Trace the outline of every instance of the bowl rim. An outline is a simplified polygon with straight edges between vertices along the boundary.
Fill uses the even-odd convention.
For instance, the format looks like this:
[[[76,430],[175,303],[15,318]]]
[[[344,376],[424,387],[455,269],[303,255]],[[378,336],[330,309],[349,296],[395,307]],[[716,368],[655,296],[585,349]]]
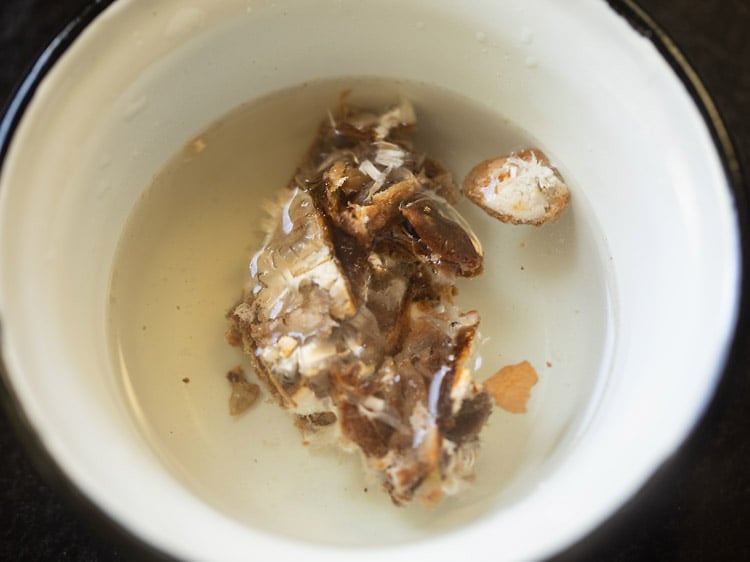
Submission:
[[[706,125],[724,173],[736,213],[740,246],[739,257],[738,303],[729,338],[725,343],[724,354],[711,392],[679,446],[655,467],[651,475],[641,484],[635,494],[587,534],[555,553],[555,557],[578,550],[605,526],[616,522],[627,507],[638,502],[656,482],[661,480],[666,466],[688,443],[703,419],[728,371],[735,362],[739,346],[738,335],[747,321],[747,293],[748,277],[745,270],[750,259],[748,255],[750,223],[746,198],[743,188],[746,171],[742,169],[732,138],[711,95],[688,60],[672,39],[635,0],[604,0],[636,32],[652,44],[685,88]],[[45,447],[39,433],[25,413],[20,400],[13,390],[0,343],[0,405],[33,465],[47,483],[98,533],[141,559],[176,560],[173,556],[140,538],[117,521],[80,490]],[[88,0],[84,8],[62,28],[36,58],[33,64],[13,90],[0,115],[0,176],[3,169],[8,151],[27,108],[38,88],[59,60],[76,41],[83,31],[119,0]],[[2,331],[2,318],[0,318],[0,335]]]

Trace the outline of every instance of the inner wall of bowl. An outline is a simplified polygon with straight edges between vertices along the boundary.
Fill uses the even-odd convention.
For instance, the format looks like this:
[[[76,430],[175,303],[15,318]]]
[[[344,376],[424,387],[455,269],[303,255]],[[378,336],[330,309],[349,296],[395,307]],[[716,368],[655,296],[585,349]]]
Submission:
[[[275,90],[320,78],[368,75],[420,81],[454,91],[504,115],[542,141],[555,156],[590,211],[590,225],[607,239],[598,253],[615,276],[617,320],[613,362],[602,361],[599,377],[606,388],[581,416],[585,421],[540,471],[509,508],[481,516],[513,540],[507,546],[507,556],[546,552],[577,537],[622,501],[683,437],[712,388],[732,317],[736,285],[736,226],[721,168],[702,121],[687,95],[655,51],[599,2],[479,2],[463,8],[450,2],[214,2],[170,0],[145,8],[142,2],[117,1],[82,37],[43,84],[15,138],[1,177],[3,353],[15,390],[49,450],[79,486],[132,531],[175,552],[199,552],[207,545],[179,531],[181,522],[201,522],[228,544],[280,547],[280,542],[227,521],[178,484],[157,458],[134,419],[108,351],[106,314],[112,260],[127,217],[155,174],[184,143],[231,109]],[[460,540],[475,540],[483,527],[478,521]],[[569,517],[571,501],[579,507],[577,517]]]

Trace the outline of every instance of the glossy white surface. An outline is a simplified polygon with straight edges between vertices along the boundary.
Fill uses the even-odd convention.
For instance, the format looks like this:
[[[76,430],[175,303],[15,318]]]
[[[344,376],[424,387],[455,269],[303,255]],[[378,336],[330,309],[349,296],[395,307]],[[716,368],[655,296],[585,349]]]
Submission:
[[[304,556],[308,560],[429,558],[526,559],[546,556],[586,534],[631,495],[684,438],[706,404],[717,381],[734,324],[738,296],[739,244],[733,203],[711,138],[688,94],[654,48],[599,0],[454,3],[449,1],[263,1],[121,0],[108,9],[76,42],[42,84],[17,131],[0,178],[0,302],[3,356],[13,389],[49,452],[81,490],[134,534],[182,559]],[[609,248],[614,279],[616,322],[611,367],[598,374],[605,383],[590,408],[584,428],[556,459],[556,467],[506,506],[443,535],[390,547],[350,550],[295,540],[239,523],[200,499],[159,460],[135,419],[108,350],[106,316],[112,259],[126,220],[142,190],[186,141],[242,102],[310,79],[369,74],[422,81],[452,90],[497,110],[544,142],[582,192]],[[303,523],[289,513],[290,525]]]

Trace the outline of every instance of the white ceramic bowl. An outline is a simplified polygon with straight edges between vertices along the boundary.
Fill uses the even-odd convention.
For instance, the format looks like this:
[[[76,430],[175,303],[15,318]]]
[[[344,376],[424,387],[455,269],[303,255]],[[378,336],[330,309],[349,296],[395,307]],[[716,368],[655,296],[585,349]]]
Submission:
[[[532,559],[550,555],[584,536],[620,506],[679,445],[700,416],[720,376],[736,320],[740,264],[737,216],[721,157],[699,107],[658,50],[603,1],[478,1],[214,0],[118,0],[86,27],[40,82],[21,119],[14,106],[2,130],[14,129],[0,175],[0,298],[5,385],[48,454],[72,483],[118,525],[156,549],[184,559],[238,559],[253,556],[300,556],[307,560],[391,560]],[[336,489],[340,479],[355,487],[357,479],[330,459],[301,452],[262,453],[250,417],[240,427],[225,421],[221,377],[191,393],[135,373],[124,377],[111,346],[108,319],[113,259],[129,214],[153,177],[186,142],[235,107],[277,90],[317,79],[366,75],[422,82],[455,92],[523,127],[553,153],[573,183],[573,208],[561,225],[571,249],[557,286],[540,269],[537,290],[513,275],[502,290],[511,299],[551,290],[555,299],[539,297],[526,312],[541,323],[540,345],[555,359],[555,374],[534,399],[525,436],[509,449],[526,459],[491,495],[439,511],[405,517],[375,500],[363,503]],[[282,463],[269,472],[254,472],[249,463],[261,453]],[[581,392],[565,391],[582,368],[591,376]],[[485,232],[488,247],[507,248],[499,229]],[[166,427],[182,421],[182,438],[169,438]],[[171,391],[173,407],[160,414],[157,404]],[[516,345],[543,360],[543,354],[520,338]],[[288,463],[302,463],[307,481],[301,481]],[[499,418],[511,441],[517,423]]]

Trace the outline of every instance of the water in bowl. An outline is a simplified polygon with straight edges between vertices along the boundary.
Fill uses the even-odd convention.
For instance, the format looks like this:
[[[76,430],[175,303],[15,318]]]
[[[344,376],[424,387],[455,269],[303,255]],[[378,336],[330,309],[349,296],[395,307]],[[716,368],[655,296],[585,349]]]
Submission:
[[[473,485],[460,496],[446,500],[437,508],[395,507],[378,487],[365,479],[359,458],[334,450],[305,447],[289,415],[264,396],[250,410],[235,419],[229,416],[227,371],[240,363],[254,380],[248,359],[224,342],[225,312],[238,298],[248,275],[248,264],[261,239],[262,203],[287,184],[327,110],[335,106],[342,91],[351,89],[350,101],[379,107],[404,94],[413,101],[419,118],[415,145],[445,163],[459,181],[478,161],[529,146],[548,147],[502,116],[502,108],[484,108],[454,94],[425,84],[369,79],[310,82],[239,107],[186,144],[143,193],[122,235],[112,275],[110,319],[112,349],[132,410],[155,452],[189,489],[222,512],[256,528],[319,542],[360,545],[404,542],[446,532],[496,509],[507,508],[533,489],[576,442],[607,375],[612,335],[611,275],[605,241],[585,200],[585,186],[576,185],[574,172],[555,162],[572,187],[572,204],[557,223],[540,228],[504,225],[464,201],[459,206],[485,246],[485,272],[481,278],[460,282],[459,303],[482,314],[481,334],[472,363],[479,381],[506,365],[529,359],[540,375],[526,414],[516,415],[496,410],[482,434],[482,450]]]

